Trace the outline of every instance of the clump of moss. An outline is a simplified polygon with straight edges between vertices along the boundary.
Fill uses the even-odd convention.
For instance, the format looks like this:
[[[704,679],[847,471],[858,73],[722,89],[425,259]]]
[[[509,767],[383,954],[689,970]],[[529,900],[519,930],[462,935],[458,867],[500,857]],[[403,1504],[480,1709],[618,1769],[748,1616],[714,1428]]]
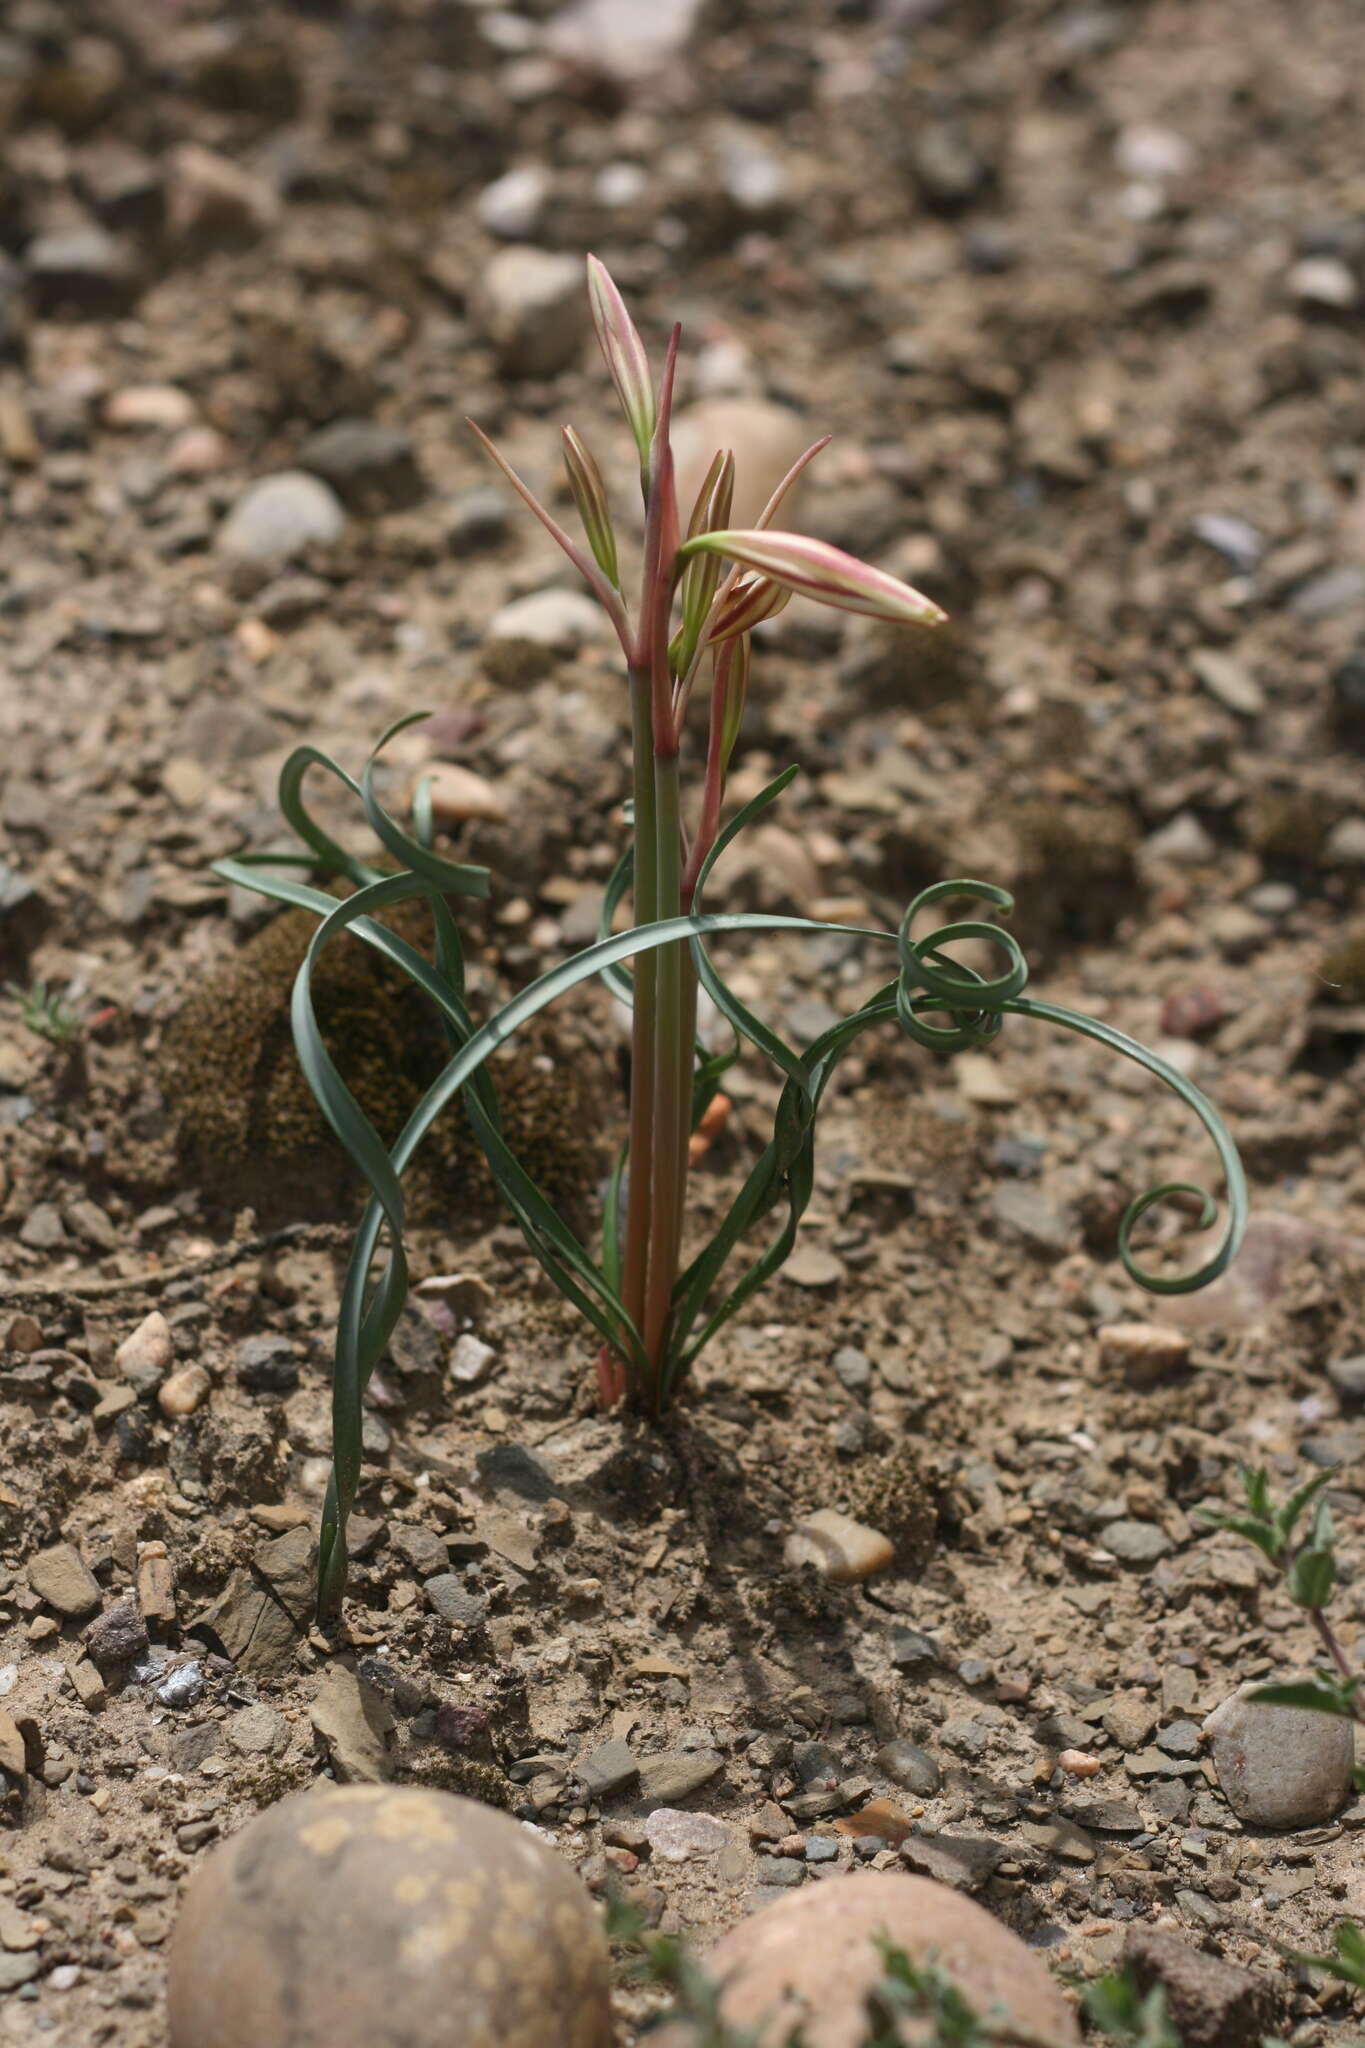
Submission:
[[[1016,846],[1015,890],[1018,908],[1009,926],[1023,942],[1041,947],[1101,942],[1110,939],[1121,920],[1139,906],[1141,892],[1136,858],[1141,837],[1137,821],[1123,805],[1097,797],[1058,802],[1030,801],[1011,806],[1006,815]]]
[[[898,1567],[910,1571],[922,1569],[933,1553],[937,1531],[939,1486],[933,1475],[928,1473],[913,1446],[903,1445],[889,1453],[866,1461],[856,1468],[847,1489],[848,1511],[857,1519],[882,1532],[895,1545]]]
[[[1334,821],[1329,807],[1323,804],[1321,796],[1307,789],[1267,792],[1252,808],[1248,826],[1248,840],[1268,868],[1288,873],[1314,872],[1322,865],[1327,838]]]
[[[199,1170],[248,1194],[263,1211],[323,1194],[340,1203],[354,1197],[355,1175],[318,1111],[294,1052],[289,1016],[291,987],[316,923],[307,912],[289,910],[250,938],[233,959],[188,998],[167,1030],[159,1058],[159,1080],[178,1117],[182,1142]],[[385,1142],[392,1142],[447,1057],[436,1010],[414,984],[365,944],[342,939],[325,951],[313,979],[314,1003],[322,1038],[345,1081]],[[553,1201],[571,1204],[582,1196],[600,1169],[599,1142],[606,1116],[587,1079],[595,1062],[578,1056],[560,1029],[542,1017],[527,1026],[489,1062],[508,1144]],[[495,1205],[496,1187],[458,1101],[438,1120],[414,1163],[410,1187],[416,1216],[481,1211]],[[402,906],[385,920],[414,946],[425,944],[425,914],[420,906]]]
[[[1349,1005],[1365,1003],[1365,924],[1356,927],[1324,956],[1319,966],[1317,979],[1322,995],[1328,1000]]]

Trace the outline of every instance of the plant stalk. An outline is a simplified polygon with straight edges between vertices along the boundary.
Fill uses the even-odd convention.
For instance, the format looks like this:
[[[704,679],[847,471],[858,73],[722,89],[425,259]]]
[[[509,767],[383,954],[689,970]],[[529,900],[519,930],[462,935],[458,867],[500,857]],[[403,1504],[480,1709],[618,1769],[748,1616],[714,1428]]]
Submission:
[[[682,1205],[686,1167],[685,1059],[690,1063],[690,1040],[683,1037],[687,1005],[684,998],[685,967],[691,972],[686,948],[680,944],[658,948],[655,1001],[654,1124],[651,1164],[650,1237],[642,1337],[654,1377],[653,1396],[656,1409],[662,1402],[664,1356],[682,1235]],[[675,749],[653,754],[656,837],[656,915],[662,920],[682,914],[682,853],[678,754]]]
[[[634,964],[634,987],[626,1229],[621,1295],[629,1315],[643,1333],[651,1231],[653,1144],[655,1117],[657,978],[659,954],[657,950],[638,955]],[[657,836],[650,673],[647,668],[630,668],[634,770],[634,922],[638,927],[658,919]],[[633,1390],[652,1404],[654,1387]]]

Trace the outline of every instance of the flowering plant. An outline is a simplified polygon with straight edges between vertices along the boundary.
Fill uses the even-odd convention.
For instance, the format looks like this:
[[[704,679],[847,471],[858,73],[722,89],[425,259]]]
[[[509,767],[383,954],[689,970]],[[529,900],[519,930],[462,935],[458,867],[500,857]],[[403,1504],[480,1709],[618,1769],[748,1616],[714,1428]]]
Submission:
[[[616,634],[628,679],[633,745],[632,841],[609,881],[598,942],[542,975],[479,1026],[467,1008],[461,947],[450,899],[489,894],[488,870],[452,862],[435,852],[429,791],[419,784],[410,833],[382,808],[374,789],[375,760],[391,736],[427,713],[402,718],[380,739],[358,782],[316,747],[297,748],[281,770],[280,809],[305,846],[292,865],[350,883],[344,901],[282,871],[278,853],[218,862],[219,874],[314,913],[319,921],[293,990],[292,1021],[299,1059],[326,1119],[372,1191],[354,1241],[339,1311],[334,1368],[334,1466],[321,1524],[320,1607],[333,1610],[345,1585],[345,1524],[359,1483],[361,1399],[407,1296],[402,1173],[441,1110],[460,1093],[498,1186],[541,1266],[596,1330],[599,1397],[657,1415],[669,1404],[701,1349],[788,1257],[813,1188],[815,1119],[836,1064],[862,1032],[889,1021],[940,1052],[989,1043],[1008,1012],[1038,1017],[1098,1040],[1147,1067],[1185,1099],[1214,1139],[1227,1181],[1230,1208],[1221,1245],[1195,1272],[1176,1277],[1143,1272],[1128,1243],[1136,1219],[1172,1192],[1197,1195],[1205,1228],[1218,1212],[1203,1190],[1162,1186],[1136,1200],[1121,1225],[1118,1250],[1130,1274],[1155,1291],[1184,1291],[1209,1281],[1231,1260],[1245,1224],[1246,1189],[1235,1149],[1210,1104],[1174,1068],[1108,1025],[1024,997],[1028,970],[1017,941],[996,923],[969,919],[914,937],[919,912],[950,897],[970,897],[1008,915],[1010,896],[985,881],[945,881],[919,895],[894,934],[777,915],[707,912],[703,893],[717,858],[792,780],[791,768],[722,824],[727,776],[742,723],[755,628],[799,595],[894,624],[940,625],[945,614],[906,583],[827,544],[773,525],[793,484],[829,438],[818,440],[794,464],[752,529],[733,528],[734,455],[718,450],[682,528],[669,434],[680,329],[673,329],[656,388],[641,338],[605,266],[588,258],[588,286],[596,334],[638,456],[645,529],[638,595],[628,603],[606,486],[596,461],[573,428],[563,430],[564,459],[586,546],[567,534],[477,426],[480,443],[598,598]],[[608,1187],[600,1255],[582,1244],[505,1144],[486,1060],[499,1044],[566,990],[599,976],[632,1011],[629,1137]],[[312,977],[322,951],[345,932],[376,948],[424,989],[444,1021],[451,1057],[394,1143],[387,1147],[362,1112],[323,1044],[312,1005]],[[799,1052],[741,1003],[713,964],[707,941],[726,932],[842,932],[896,949],[897,974],[867,1002]],[[709,1240],[683,1259],[690,1138],[713,1107],[723,1072],[747,1041],[786,1075],[771,1138]],[[397,873],[356,860],[322,830],[302,801],[304,776],[318,765],[352,790]],[[701,679],[709,690],[708,736],[698,802],[688,816],[680,777],[686,716]],[[430,960],[378,921],[375,913],[412,898],[429,903],[435,933]],[[733,1048],[714,1055],[696,1037],[698,992],[703,989],[733,1031]],[[1004,953],[1004,971],[989,977],[955,959],[946,948],[964,938],[988,940]],[[778,1213],[779,1226],[736,1277],[730,1262],[765,1219]],[[611,929],[628,898],[634,919],[627,931]],[[385,1258],[372,1290],[369,1277],[382,1240]]]

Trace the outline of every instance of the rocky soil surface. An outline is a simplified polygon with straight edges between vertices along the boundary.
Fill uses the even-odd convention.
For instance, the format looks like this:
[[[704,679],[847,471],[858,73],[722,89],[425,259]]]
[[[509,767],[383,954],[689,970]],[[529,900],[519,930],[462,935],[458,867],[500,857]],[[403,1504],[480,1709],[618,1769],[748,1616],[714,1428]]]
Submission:
[[[161,2043],[164,1951],[181,1882],[215,1840],[313,1777],[453,1786],[532,1821],[600,1892],[615,1877],[659,1924],[718,1934],[756,1902],[864,1864],[946,1879],[1006,1920],[1067,1980],[1136,1956],[1227,1963],[1226,2011],[1309,2044],[1349,2030],[1347,2000],[1282,1960],[1365,1912],[1364,1814],[1333,1724],[1219,1706],[1248,1682],[1305,1668],[1312,1634],[1251,1550],[1201,1524],[1250,1459],[1280,1488],[1332,1466],[1347,1642],[1365,1619],[1365,1163],[1365,222],[1357,11],[1347,0],[1248,10],[1224,0],[660,4],[375,0],[337,7],[13,0],[0,27],[0,740],[0,1685],[0,2042]],[[826,429],[801,519],[927,589],[955,622],[928,644],[794,606],[765,630],[736,791],[800,764],[780,811],[718,870],[713,901],[894,924],[919,887],[958,872],[1014,887],[1036,987],[1156,1044],[1222,1105],[1249,1166],[1256,1212],[1239,1266],[1208,1295],[1153,1303],[1125,1279],[1113,1243],[1125,1201],[1160,1180],[1213,1177],[1197,1125],[1101,1052],[1015,1020],[987,1059],[864,1041],[825,1113],[817,1197],[787,1272],[707,1356],[678,1415],[657,1431],[593,1414],[589,1343],[496,1213],[456,1131],[415,1188],[414,1299],[370,1397],[357,1559],[343,1633],[310,1626],[310,1552],[327,1462],[329,1340],[354,1191],[290,1070],[284,1005],[299,935],[209,873],[213,858],[282,843],[274,780],[290,747],[316,738],[353,771],[394,716],[431,708],[385,755],[386,802],[433,769],[452,847],[495,868],[494,900],[469,925],[480,1006],[589,938],[624,828],[624,692],[597,620],[469,439],[471,413],[551,492],[564,419],[630,472],[586,330],[580,258],[595,246],[657,349],[672,318],[686,322],[683,465],[731,442],[750,488]],[[590,1219],[621,1112],[621,1028],[603,996],[499,1065],[539,1168]],[[804,1042],[886,976],[857,941],[772,938],[728,955],[735,988]],[[338,966],[332,1018],[381,1111],[400,1116],[428,1041],[386,985]],[[755,1065],[695,1179],[701,1225],[739,1182],[777,1093]],[[356,817],[322,788],[319,811],[354,839]]]

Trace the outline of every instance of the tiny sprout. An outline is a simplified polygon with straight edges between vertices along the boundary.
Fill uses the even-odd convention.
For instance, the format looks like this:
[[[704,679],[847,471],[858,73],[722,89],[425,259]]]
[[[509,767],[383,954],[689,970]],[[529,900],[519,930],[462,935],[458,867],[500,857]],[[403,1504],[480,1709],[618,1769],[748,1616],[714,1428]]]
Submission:
[[[58,991],[39,981],[26,987],[13,982],[5,984],[5,992],[18,1003],[24,1028],[54,1044],[69,1043],[81,1034],[82,1024],[80,1016],[68,1006]]]

